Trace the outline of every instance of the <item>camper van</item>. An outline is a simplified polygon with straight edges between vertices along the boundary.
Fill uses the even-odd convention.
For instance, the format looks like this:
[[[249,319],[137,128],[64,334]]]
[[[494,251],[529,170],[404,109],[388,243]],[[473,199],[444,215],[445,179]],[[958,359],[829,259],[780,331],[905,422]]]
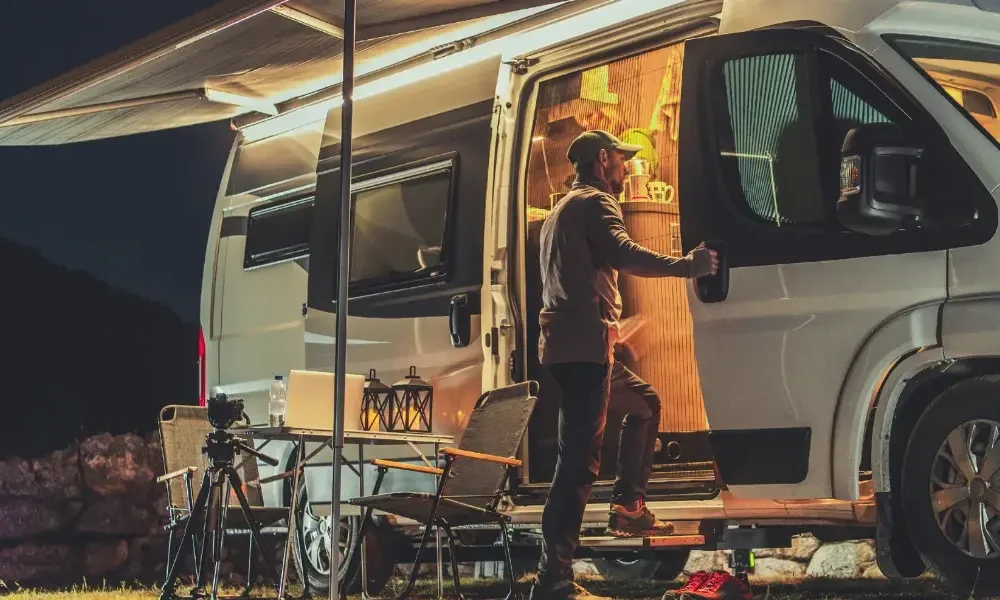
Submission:
[[[539,228],[573,180],[566,147],[584,129],[604,129],[643,148],[620,204],[633,239],[663,254],[682,256],[703,240],[720,248],[721,273],[703,280],[620,278],[625,315],[644,318],[643,349],[628,365],[657,389],[664,403],[648,505],[660,518],[676,523],[678,541],[651,548],[601,542],[616,464],[606,459],[584,519],[584,552],[609,576],[673,578],[692,549],[785,546],[796,532],[812,532],[825,540],[875,538],[879,568],[889,577],[913,577],[930,570],[965,591],[1000,594],[1000,242],[997,237],[1000,167],[1000,5],[995,0],[580,0],[545,3],[362,42],[354,107],[351,252],[347,342],[347,371],[397,382],[412,368],[434,386],[434,432],[461,437],[465,420],[482,391],[534,379],[540,391],[507,506],[524,566],[537,557],[541,511],[555,465],[559,389],[538,362]],[[238,133],[220,188],[206,249],[202,310],[201,390],[244,398],[253,423],[266,423],[269,382],[293,370],[332,371],[334,362],[341,122],[338,81],[289,79],[281,103],[237,106],[231,120]],[[306,514],[297,528],[296,565],[315,587],[324,588],[332,530],[346,549],[358,534],[358,517],[347,512],[337,528],[330,525],[330,469],[305,469]],[[390,572],[415,525],[383,515],[366,534],[369,578]],[[433,485],[412,474],[389,474],[384,492]],[[603,454],[614,456],[622,416],[611,413]],[[267,485],[267,503],[286,504],[292,491],[282,482]],[[494,543],[500,533],[486,528],[464,532],[477,545]],[[292,462],[291,446],[271,445],[284,469]],[[118,134],[139,132],[139,124],[104,124]],[[9,131],[38,131],[30,116]]]

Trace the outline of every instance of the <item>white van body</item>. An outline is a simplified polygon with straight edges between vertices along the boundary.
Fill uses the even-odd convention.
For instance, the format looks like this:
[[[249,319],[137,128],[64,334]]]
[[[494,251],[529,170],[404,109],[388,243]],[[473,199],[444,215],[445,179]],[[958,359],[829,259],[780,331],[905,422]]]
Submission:
[[[537,374],[537,365],[524,365],[537,338],[529,335],[533,315],[526,293],[526,194],[539,87],[564,75],[698,37],[709,55],[739,35],[778,53],[783,42],[774,25],[833,40],[895,82],[937,125],[966,165],[980,199],[993,197],[988,208],[978,207],[971,240],[910,246],[878,248],[863,239],[859,251],[841,243],[825,258],[823,244],[792,235],[787,243],[804,251],[806,258],[759,257],[730,268],[729,295],[721,302],[701,302],[692,283],[685,284],[709,445],[716,452],[707,479],[723,487],[670,487],[685,477],[665,471],[649,502],[657,515],[694,529],[710,524],[871,528],[880,545],[880,565],[888,575],[910,575],[924,568],[919,554],[901,552],[901,454],[920,414],[941,393],[962,380],[1000,373],[1000,352],[995,201],[1000,183],[998,129],[987,113],[979,123],[887,39],[941,36],[1000,52],[1000,13],[984,3],[882,0],[874,2],[624,1],[503,38],[488,50],[475,46],[447,57],[357,100],[355,186],[363,192],[439,169],[459,169],[446,157],[450,138],[461,156],[460,227],[484,229],[483,248],[472,247],[479,234],[451,230],[462,241],[451,257],[481,254],[481,269],[470,276],[468,264],[451,265],[448,277],[370,292],[353,290],[348,326],[348,369],[355,374],[375,369],[383,382],[400,379],[411,364],[435,386],[435,431],[461,436],[462,422],[480,392]],[[286,198],[331,195],[339,113],[335,106],[328,115],[281,133],[277,118],[245,126],[220,196],[206,264],[205,319],[211,334],[213,388],[246,398],[254,423],[265,420],[267,380],[291,369],[331,369],[334,319],[331,289],[316,292],[317,263],[327,272],[317,278],[330,288],[333,242],[324,243],[326,258],[317,260],[316,249],[276,263],[249,269],[244,234],[226,226]],[[547,481],[533,476],[532,463],[547,453],[531,429],[511,513],[520,528],[538,528]],[[449,336],[449,300],[460,293],[479,301],[470,318],[474,338],[455,348]],[[996,509],[985,508],[980,552],[966,544],[970,562],[1000,558]],[[1000,66],[984,64],[977,70],[965,64],[966,74],[978,76],[977,99],[1000,108]],[[774,453],[749,460],[778,466],[738,473],[719,459],[752,452],[762,443]],[[967,566],[936,554],[921,539],[918,550],[962,586]],[[710,186],[684,170],[674,191],[685,198]],[[599,484],[585,521],[592,526],[602,521],[607,507]],[[330,488],[325,472],[308,481],[313,500]],[[684,89],[680,110],[711,102]],[[413,489],[413,476],[386,481],[394,489]],[[312,243],[336,230],[328,224],[309,231]],[[690,467],[687,481],[705,482],[705,467]],[[683,116],[679,126],[682,167],[686,126]],[[473,160],[466,156],[472,144],[487,145]],[[669,445],[671,417],[667,415],[662,442]],[[486,179],[467,187],[470,169]],[[789,42],[789,51],[802,51],[799,39]],[[387,245],[399,230],[386,226]],[[681,239],[685,250],[701,239]],[[272,502],[282,501],[280,490],[272,490]]]

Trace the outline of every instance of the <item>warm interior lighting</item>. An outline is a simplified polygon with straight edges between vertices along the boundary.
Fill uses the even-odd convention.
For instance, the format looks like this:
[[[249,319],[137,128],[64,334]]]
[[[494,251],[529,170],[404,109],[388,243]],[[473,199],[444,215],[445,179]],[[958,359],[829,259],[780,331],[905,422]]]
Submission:
[[[358,86],[355,91],[355,101],[397,89],[433,76],[456,70],[497,55],[507,59],[532,53],[564,41],[589,35],[596,31],[614,26],[622,22],[677,3],[679,0],[656,2],[648,0],[619,0],[580,15],[494,40],[415,67],[394,75]],[[338,96],[248,126],[243,129],[244,139],[249,142],[279,134],[304,125],[315,123],[324,119],[328,111],[343,104],[343,98]],[[428,46],[428,40],[363,63],[356,76],[370,73],[421,53],[414,48],[425,47],[425,52],[434,46]],[[318,88],[337,84],[342,80],[339,74],[322,83],[313,82],[300,96]],[[526,16],[526,10],[506,15],[506,22],[513,22],[513,15]],[[461,39],[460,33],[452,31],[448,36],[449,40]],[[282,96],[295,98],[286,91]]]

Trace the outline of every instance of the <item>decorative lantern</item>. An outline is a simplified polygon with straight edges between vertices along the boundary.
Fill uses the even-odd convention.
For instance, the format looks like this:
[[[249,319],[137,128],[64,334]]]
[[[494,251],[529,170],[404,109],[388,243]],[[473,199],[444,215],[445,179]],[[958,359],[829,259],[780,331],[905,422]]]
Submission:
[[[415,366],[411,366],[407,377],[392,386],[395,397],[395,408],[392,417],[392,426],[407,431],[417,431],[430,432],[432,427],[433,403],[433,387],[417,375]]]
[[[366,431],[391,431],[392,413],[395,395],[393,388],[380,381],[376,376],[376,372],[373,368],[366,379],[362,402],[361,415],[360,419],[362,428]]]

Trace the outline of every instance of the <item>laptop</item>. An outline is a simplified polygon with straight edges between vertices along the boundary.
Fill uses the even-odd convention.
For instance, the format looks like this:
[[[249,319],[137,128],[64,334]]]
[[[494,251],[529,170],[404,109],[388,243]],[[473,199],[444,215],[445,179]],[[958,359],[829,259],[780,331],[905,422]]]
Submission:
[[[315,371],[291,370],[288,377],[286,403],[285,427],[331,431],[333,427],[334,373]],[[344,429],[360,429],[360,414],[364,389],[365,377],[361,375],[346,374]]]

